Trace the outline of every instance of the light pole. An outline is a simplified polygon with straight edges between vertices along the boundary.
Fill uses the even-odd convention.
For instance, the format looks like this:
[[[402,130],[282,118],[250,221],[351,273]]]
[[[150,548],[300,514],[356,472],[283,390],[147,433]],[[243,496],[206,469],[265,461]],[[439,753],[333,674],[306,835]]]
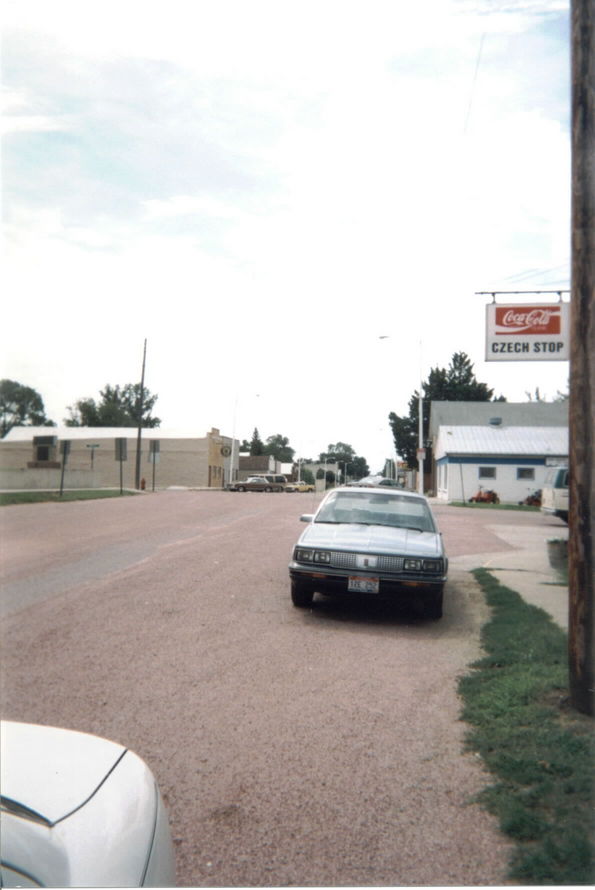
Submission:
[[[418,410],[419,414],[418,433],[418,493],[423,496],[424,490],[424,462],[425,454],[423,432],[423,386],[422,363],[422,342],[421,340],[419,345],[420,365],[420,378],[419,395]]]
[[[422,385],[420,380],[419,405],[418,409],[419,413],[418,434],[418,448],[417,452],[418,462],[418,493],[423,495],[424,491],[424,459],[425,455],[423,435],[423,408]]]

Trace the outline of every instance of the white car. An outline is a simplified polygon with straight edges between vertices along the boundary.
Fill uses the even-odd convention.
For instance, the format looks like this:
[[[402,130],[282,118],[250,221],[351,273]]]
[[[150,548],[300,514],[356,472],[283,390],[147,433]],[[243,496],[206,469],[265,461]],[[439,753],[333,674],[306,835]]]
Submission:
[[[119,744],[88,734],[53,727],[9,722],[1,722],[1,786],[0,834],[1,886],[6,887],[104,887],[173,886],[175,882],[173,850],[167,815],[153,775],[145,763],[135,754]]]
[[[309,524],[295,545],[289,568],[292,603],[299,608],[310,608],[315,593],[335,595],[360,594],[372,597],[414,601],[433,619],[441,619],[443,610],[443,591],[447,579],[448,563],[441,536],[426,497],[392,487],[364,487],[337,488],[326,495],[315,514],[304,514],[301,519]]]

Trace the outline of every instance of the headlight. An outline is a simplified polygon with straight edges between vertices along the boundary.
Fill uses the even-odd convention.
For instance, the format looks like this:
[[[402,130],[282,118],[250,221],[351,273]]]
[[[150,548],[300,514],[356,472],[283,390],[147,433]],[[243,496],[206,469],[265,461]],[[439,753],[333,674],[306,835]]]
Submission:
[[[295,560],[299,562],[312,562],[314,555],[314,551],[308,549],[296,548],[294,556]]]
[[[424,571],[438,573],[442,571],[442,561],[439,559],[428,559],[423,561],[423,567]]]
[[[420,559],[416,559],[406,558],[404,561],[404,571],[420,571],[422,567],[422,562]]]
[[[320,563],[326,563],[326,564],[330,563],[330,553],[325,551],[316,551],[314,555],[314,561]]]

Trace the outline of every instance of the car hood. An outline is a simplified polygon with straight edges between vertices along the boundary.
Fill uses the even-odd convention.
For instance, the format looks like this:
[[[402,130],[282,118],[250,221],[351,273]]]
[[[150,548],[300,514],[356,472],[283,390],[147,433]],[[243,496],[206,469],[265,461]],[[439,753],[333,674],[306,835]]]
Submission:
[[[396,554],[430,558],[443,555],[442,539],[439,533],[431,532],[421,532],[414,530],[376,525],[319,523],[313,522],[305,530],[300,538],[299,545],[324,549],[339,550],[392,555]]]
[[[147,765],[135,753],[116,743],[84,733],[51,727],[2,722],[2,832],[0,838],[2,872],[8,886],[90,887],[174,886],[173,852],[167,819],[155,780]]]
[[[56,823],[82,805],[98,788],[126,751],[123,746],[107,740],[83,733],[52,727],[3,721],[1,727],[1,788],[3,796],[37,814],[49,823]]]

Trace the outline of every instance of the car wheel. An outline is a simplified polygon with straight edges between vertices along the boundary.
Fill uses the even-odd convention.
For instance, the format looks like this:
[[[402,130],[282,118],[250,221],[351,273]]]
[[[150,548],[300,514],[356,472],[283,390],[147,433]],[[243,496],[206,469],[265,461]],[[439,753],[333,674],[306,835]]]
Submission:
[[[436,620],[441,619],[443,615],[443,590],[441,589],[438,593],[433,595],[431,599],[429,599],[425,610],[427,617]]]
[[[265,492],[271,492],[272,490],[273,489],[269,486],[265,486],[264,489]]]
[[[291,598],[294,606],[300,608],[309,608],[312,604],[314,594],[312,590],[305,587],[303,583],[295,579],[291,579]]]
[[[244,486],[238,485],[236,489],[238,492],[242,492],[246,490]]]

